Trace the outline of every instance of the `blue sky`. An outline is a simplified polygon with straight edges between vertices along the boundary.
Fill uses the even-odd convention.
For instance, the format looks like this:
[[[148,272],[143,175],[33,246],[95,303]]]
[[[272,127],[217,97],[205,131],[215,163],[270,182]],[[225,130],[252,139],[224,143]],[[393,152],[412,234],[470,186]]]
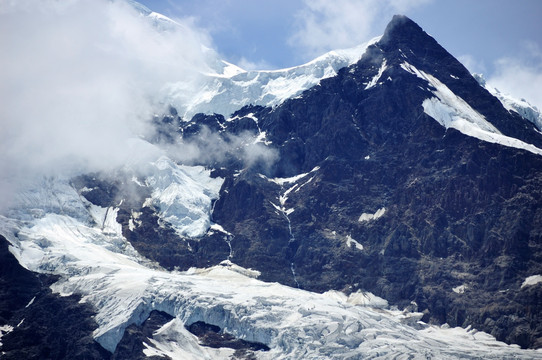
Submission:
[[[490,70],[494,60],[504,57],[514,56],[523,51],[525,42],[532,42],[542,48],[542,0],[415,0],[395,1],[399,6],[374,6],[374,4],[394,3],[394,1],[382,1],[351,0],[347,1],[329,1],[330,8],[344,6],[345,10],[358,7],[360,13],[353,16],[368,24],[370,30],[365,30],[363,24],[347,24],[343,30],[355,32],[359,30],[361,36],[349,33],[350,43],[346,46],[355,46],[359,42],[381,34],[392,15],[402,10],[434,37],[455,56],[471,55],[480,65]],[[150,9],[173,18],[194,17],[195,24],[211,35],[216,49],[230,61],[237,62],[243,58],[254,63],[265,63],[274,67],[290,67],[311,59],[315,54],[305,51],[290,40],[303,24],[302,16],[308,12],[304,1],[298,0],[158,0],[140,0]],[[380,9],[372,16],[363,13],[368,6]],[[341,19],[326,19],[326,14],[320,14],[322,23],[336,21],[338,25]],[[325,51],[338,47],[324,43],[322,47]],[[346,43],[338,42],[339,47]]]
[[[354,46],[381,34],[393,14],[400,13],[408,16],[415,21],[472,71],[482,73],[496,86],[517,96],[529,99],[540,107],[542,103],[542,33],[542,0],[288,0],[140,0],[150,9],[176,19],[187,19],[201,31],[207,33],[211,40],[213,48],[226,60],[246,68],[281,68],[299,65],[329,50]]]

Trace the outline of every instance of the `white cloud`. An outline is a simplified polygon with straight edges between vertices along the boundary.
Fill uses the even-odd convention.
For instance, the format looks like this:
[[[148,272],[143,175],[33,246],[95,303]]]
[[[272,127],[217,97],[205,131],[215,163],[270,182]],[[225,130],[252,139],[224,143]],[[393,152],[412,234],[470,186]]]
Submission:
[[[243,132],[237,135],[229,134],[219,134],[204,126],[197,135],[190,137],[168,147],[166,146],[168,155],[177,161],[187,164],[205,165],[223,161],[234,158],[240,160],[245,168],[257,166],[264,172],[268,171],[271,167],[278,159],[278,150],[268,147],[262,142],[258,141],[258,136],[249,132]]]
[[[542,111],[542,50],[535,44],[526,42],[523,46],[523,51],[516,57],[507,57],[499,59],[495,63],[495,71],[489,78],[487,82],[501,91],[516,97],[525,99]]]
[[[482,74],[486,72],[486,67],[484,63],[478,60],[473,56],[469,54],[463,54],[465,55],[458,56],[457,59],[472,73],[482,73]]]
[[[206,55],[200,43],[207,38],[188,23],[179,24],[179,31],[157,31],[148,20],[123,1],[95,0],[91,1],[77,0],[64,1],[50,0],[0,1],[0,96],[2,103],[0,110],[0,169],[0,198],[4,199],[22,179],[73,171],[103,171],[131,161],[144,154],[132,138],[147,134],[150,117],[160,105],[157,101],[163,86],[168,81],[198,82],[199,73],[206,71]]]
[[[385,18],[388,22],[395,13],[403,13],[413,8],[429,2],[432,0],[338,0],[334,1],[318,0],[304,0],[305,6],[297,15],[297,30],[289,41],[290,46],[299,47],[308,59],[333,49],[351,47],[367,41],[371,36],[376,21]]]
[[[244,57],[242,57],[237,63],[238,66],[245,70],[267,70],[274,69],[274,68],[271,64],[264,60],[254,61],[252,61]]]

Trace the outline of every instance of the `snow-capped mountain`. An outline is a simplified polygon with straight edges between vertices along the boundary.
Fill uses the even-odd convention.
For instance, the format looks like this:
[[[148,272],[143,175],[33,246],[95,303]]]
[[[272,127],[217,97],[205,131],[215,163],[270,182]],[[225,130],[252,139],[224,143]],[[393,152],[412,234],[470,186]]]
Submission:
[[[290,98],[300,95],[305,90],[316,85],[323,79],[335,76],[338,70],[357,62],[367,47],[379,39],[374,39],[367,43],[350,49],[337,50],[327,53],[306,64],[288,69],[261,71],[247,71],[231,66],[225,69],[223,73],[217,74],[206,74],[205,82],[197,92],[190,95],[190,101],[183,105],[183,101],[186,97],[186,89],[182,83],[173,83],[168,86],[168,101],[179,109],[183,117],[189,119],[196,113],[218,113],[227,116],[246,105],[275,106]]]
[[[146,166],[127,165],[111,173],[35,179],[0,217],[0,305],[0,351],[3,358],[147,358],[197,359],[236,358],[280,359],[363,358],[540,358],[542,298],[542,138],[537,123],[483,87],[460,63],[410,19],[396,15],[382,36],[354,49],[332,52],[297,68],[273,71],[245,71],[212,56],[202,86],[187,93],[173,78],[164,101],[174,106],[170,114],[155,118],[156,136],[148,144],[159,156]],[[176,23],[133,2],[140,13],[153,21],[162,32]],[[189,165],[181,163],[185,152],[194,152]]]
[[[183,79],[175,79],[174,74],[170,83],[164,87],[165,101],[173,105],[185,120],[189,120],[197,113],[204,113],[209,114],[216,113],[227,116],[247,105],[275,106],[290,98],[297,96],[309,88],[318,84],[320,80],[335,76],[339,70],[358,61],[368,46],[376,42],[378,37],[364,44],[348,49],[342,49],[329,52],[305,64],[287,69],[253,71],[247,71],[220,59],[218,55],[209,49],[207,58],[208,72],[204,73],[199,86],[187,88]],[[133,7],[144,16],[160,31],[183,31],[182,25],[160,14],[153,12],[144,6],[134,1],[130,1]]]
[[[213,53],[208,59],[210,71],[205,74],[205,80],[196,89],[187,89],[182,81],[177,82],[173,81],[167,85],[167,96],[165,100],[174,105],[185,120],[189,119],[197,113],[204,113],[209,114],[216,113],[228,116],[245,105],[275,106],[290,98],[297,96],[311,87],[316,85],[323,79],[336,75],[339,69],[352,65],[360,59],[367,47],[377,42],[381,37],[377,37],[364,44],[348,49],[343,49],[331,51],[305,64],[291,68],[275,70],[247,71],[220,59],[218,55]],[[481,74],[473,74],[474,78],[493,95],[498,98],[507,109],[514,111],[535,124],[538,128],[542,130],[542,116],[538,109],[523,99],[517,99],[488,85]],[[167,17],[152,11],[137,2],[129,0],[129,3],[139,12],[150,20],[154,27],[162,31],[182,31],[182,25]],[[367,84],[368,88],[375,84]],[[377,81],[379,76],[372,80]],[[211,53],[210,49],[206,50]]]

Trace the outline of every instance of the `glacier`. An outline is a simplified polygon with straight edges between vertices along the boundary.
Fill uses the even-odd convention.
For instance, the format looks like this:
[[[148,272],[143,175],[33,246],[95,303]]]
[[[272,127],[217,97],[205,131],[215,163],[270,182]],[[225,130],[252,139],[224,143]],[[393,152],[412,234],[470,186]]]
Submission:
[[[173,81],[165,86],[165,99],[177,109],[184,119],[190,119],[195,113],[218,113],[227,116],[246,105],[276,106],[288,99],[296,97],[304,91],[316,85],[322,80],[336,75],[339,70],[358,61],[369,46],[377,42],[381,37],[376,37],[368,42],[349,49],[331,51],[305,64],[291,68],[276,70],[246,71],[239,68],[232,69],[233,65],[224,62],[225,66],[214,73],[205,74],[200,87],[195,89],[187,89],[182,81],[177,82]]]
[[[144,204],[148,206],[153,205],[160,209],[158,215],[173,227],[180,236],[187,236],[195,239],[205,234],[211,225],[210,216],[213,200],[218,198],[223,178],[210,178],[210,171],[201,166],[187,166],[177,165],[169,158],[162,156],[157,161],[152,163],[153,168],[152,175],[147,176],[145,183],[153,189],[151,197]]]

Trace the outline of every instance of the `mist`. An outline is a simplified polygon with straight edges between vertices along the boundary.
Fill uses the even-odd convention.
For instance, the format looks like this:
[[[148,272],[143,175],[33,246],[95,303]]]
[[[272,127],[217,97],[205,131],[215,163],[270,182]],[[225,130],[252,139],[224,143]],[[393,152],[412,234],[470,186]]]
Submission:
[[[434,0],[338,0],[334,1],[318,0],[303,0],[304,6],[296,13],[296,30],[288,40],[289,46],[301,49],[306,61],[333,49],[348,48],[364,43],[378,34],[374,34],[375,25],[383,20],[388,21],[397,13],[401,14],[433,1]]]
[[[197,86],[203,73],[208,71],[206,59],[209,55],[209,37],[202,31],[194,27],[190,21],[179,20],[177,29],[159,30],[145,17],[124,1],[88,0],[19,0],[15,1],[0,1],[0,125],[0,198],[5,205],[16,190],[26,182],[41,176],[69,176],[86,172],[107,171],[126,164],[136,164],[156,157],[159,150],[140,140],[151,132],[151,120],[154,113],[161,113],[166,106],[160,101],[164,87],[170,81],[184,82],[188,88]]]
[[[161,146],[171,158],[178,162],[189,165],[220,166],[226,162],[234,160],[239,161],[242,168],[256,168],[260,171],[267,173],[279,158],[279,153],[277,149],[267,146],[258,139],[258,135],[248,131],[236,135],[227,133],[222,133],[214,132],[204,125],[198,133],[186,139],[180,139],[173,144]]]

